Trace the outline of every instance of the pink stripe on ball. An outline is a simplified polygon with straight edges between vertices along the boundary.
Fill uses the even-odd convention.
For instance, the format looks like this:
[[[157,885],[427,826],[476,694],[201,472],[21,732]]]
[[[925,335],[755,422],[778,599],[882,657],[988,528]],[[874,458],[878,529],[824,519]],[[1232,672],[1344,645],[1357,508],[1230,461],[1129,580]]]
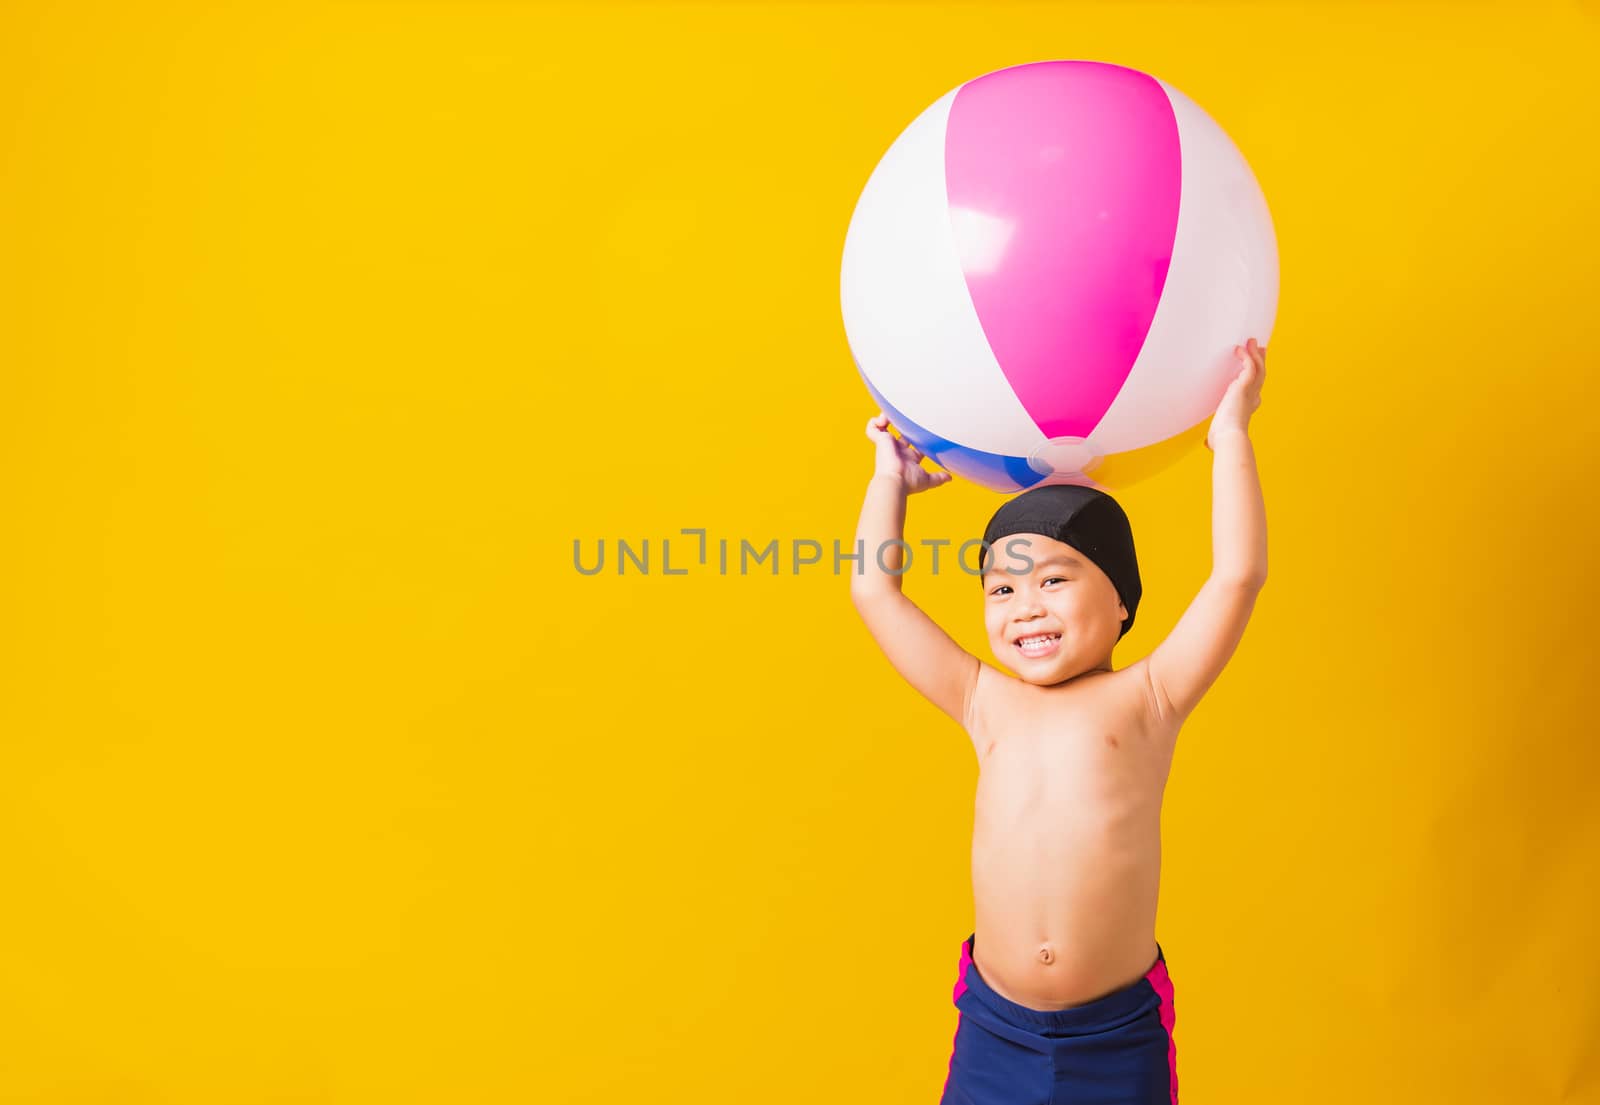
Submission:
[[[975,312],[1002,371],[1028,413],[1047,437],[1088,436],[1108,409],[1136,361],[1160,300],[1173,250],[1181,189],[1181,158],[1174,112],[1159,82],[1133,69],[1097,62],[1047,61],[1012,67],[971,81],[957,91],[948,120],[945,143],[945,172],[952,231]]]

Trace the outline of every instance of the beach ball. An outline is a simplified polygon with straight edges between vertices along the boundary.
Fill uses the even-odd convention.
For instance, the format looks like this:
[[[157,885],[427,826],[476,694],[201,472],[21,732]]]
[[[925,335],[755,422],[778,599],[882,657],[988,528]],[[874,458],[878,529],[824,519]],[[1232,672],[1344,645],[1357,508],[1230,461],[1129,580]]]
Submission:
[[[869,393],[900,433],[940,467],[990,489],[1012,493],[1040,483],[1076,483],[1108,490],[1160,471],[1201,440],[1238,365],[1232,348],[1253,336],[1267,346],[1279,297],[1276,242],[1266,201],[1244,157],[1220,126],[1187,96],[1160,79],[1121,65],[1064,59],[1013,66],[965,82],[930,105],[895,139],[869,176],[846,231],[841,272],[841,310],[850,352]]]

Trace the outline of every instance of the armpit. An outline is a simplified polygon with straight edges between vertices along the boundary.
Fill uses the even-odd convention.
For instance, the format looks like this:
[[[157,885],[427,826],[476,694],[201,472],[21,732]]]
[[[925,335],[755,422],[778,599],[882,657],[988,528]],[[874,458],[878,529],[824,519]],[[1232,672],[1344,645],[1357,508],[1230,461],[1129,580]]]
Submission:
[[[1148,717],[1153,723],[1161,724],[1172,720],[1173,710],[1171,704],[1167,702],[1156,686],[1152,676],[1147,656],[1133,665],[1138,671],[1139,681],[1145,702],[1145,709]]]
[[[981,756],[991,740],[989,722],[991,715],[992,704],[997,694],[1003,691],[1003,685],[1010,677],[991,665],[980,660],[979,672],[967,705],[964,727]]]

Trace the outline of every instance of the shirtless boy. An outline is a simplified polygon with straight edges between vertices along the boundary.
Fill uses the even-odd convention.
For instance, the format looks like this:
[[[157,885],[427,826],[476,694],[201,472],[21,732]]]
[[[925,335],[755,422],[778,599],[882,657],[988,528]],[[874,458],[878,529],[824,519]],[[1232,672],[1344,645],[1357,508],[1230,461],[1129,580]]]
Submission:
[[[891,433],[881,412],[866,425],[877,452],[856,535],[865,554],[851,584],[854,605],[896,671],[967,731],[979,761],[971,857],[976,931],[963,943],[954,995],[959,1024],[940,1105],[1177,1105],[1172,985],[1154,932],[1159,882],[1161,802],[1178,731],[1236,650],[1267,573],[1265,512],[1248,428],[1265,380],[1265,350],[1252,340],[1235,350],[1241,365],[1212,418],[1206,442],[1213,459],[1213,560],[1211,574],[1167,638],[1141,661],[1113,670],[1111,651],[1132,625],[1141,590],[1129,522],[1114,498],[1093,489],[1065,484],[1036,487],[1004,503],[986,527],[982,587],[988,646],[1011,675],[966,652],[900,590],[901,546],[907,496],[950,482],[949,473],[923,469],[918,448]]]

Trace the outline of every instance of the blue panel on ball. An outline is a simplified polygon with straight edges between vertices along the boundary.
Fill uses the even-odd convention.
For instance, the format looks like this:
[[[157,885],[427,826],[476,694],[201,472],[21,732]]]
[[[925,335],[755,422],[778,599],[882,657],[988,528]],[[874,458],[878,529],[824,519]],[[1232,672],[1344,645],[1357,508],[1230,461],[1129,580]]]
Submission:
[[[1031,468],[1025,458],[989,453],[962,446],[943,438],[910,420],[883,397],[856,365],[858,372],[872,397],[898,431],[925,455],[950,472],[995,491],[1014,492],[1028,488],[1044,479],[1044,475]]]

